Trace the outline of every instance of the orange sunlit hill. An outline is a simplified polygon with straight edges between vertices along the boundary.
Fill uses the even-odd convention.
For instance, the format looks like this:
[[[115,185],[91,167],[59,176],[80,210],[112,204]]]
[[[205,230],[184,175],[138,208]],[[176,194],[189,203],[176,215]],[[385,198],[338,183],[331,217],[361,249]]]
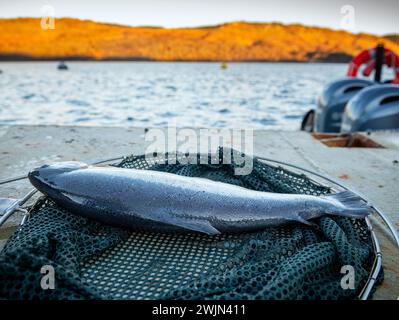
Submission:
[[[185,61],[347,61],[361,50],[374,46],[380,42],[399,54],[399,44],[396,37],[380,37],[368,34],[355,34],[323,28],[298,25],[285,25],[277,23],[256,23],[234,22],[215,26],[192,28],[129,27],[68,18],[56,19],[54,29],[41,29],[41,19],[31,18],[19,18],[15,19],[0,19],[0,60],[46,59],[135,60]]]

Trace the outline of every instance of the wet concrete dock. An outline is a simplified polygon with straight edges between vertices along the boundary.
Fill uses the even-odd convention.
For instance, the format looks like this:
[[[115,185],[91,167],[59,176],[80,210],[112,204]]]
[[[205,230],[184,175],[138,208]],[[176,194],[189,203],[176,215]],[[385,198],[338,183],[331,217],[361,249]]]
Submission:
[[[358,191],[390,217],[398,230],[399,227],[399,132],[383,133],[373,133],[369,137],[385,148],[334,148],[326,146],[307,133],[291,131],[289,132],[256,130],[254,134],[254,154],[292,163],[335,178]],[[10,177],[26,174],[29,169],[47,162],[65,160],[77,160],[88,161],[115,157],[119,155],[143,154],[150,142],[145,141],[145,128],[139,128],[30,126],[0,126],[0,180]],[[382,249],[385,280],[374,295],[374,299],[397,299],[399,295],[399,251],[392,237],[379,219],[373,218],[372,222]],[[25,180],[0,186],[0,197],[20,197],[29,191],[32,186]],[[0,228],[0,249],[19,223],[20,216],[15,216]]]

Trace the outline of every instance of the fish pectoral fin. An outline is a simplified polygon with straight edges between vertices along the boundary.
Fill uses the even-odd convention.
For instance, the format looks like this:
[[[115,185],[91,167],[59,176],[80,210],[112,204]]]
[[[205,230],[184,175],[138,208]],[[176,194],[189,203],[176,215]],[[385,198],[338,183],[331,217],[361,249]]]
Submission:
[[[177,217],[173,215],[166,213],[161,214],[156,220],[160,222],[165,223],[179,227],[184,229],[189,230],[200,232],[209,235],[216,235],[221,233],[219,230],[212,226],[212,225],[209,221],[204,219],[186,218]]]
[[[87,200],[87,198],[78,195],[72,194],[74,193],[61,192],[62,195],[70,199],[72,201],[81,204],[85,203]]]
[[[297,221],[308,226],[313,227],[317,226],[317,224],[315,224],[315,223],[305,219],[301,217],[297,220]]]
[[[304,214],[303,213],[299,213],[297,216],[296,221],[311,227],[317,227],[317,223],[316,225],[315,223],[304,218]]]
[[[176,221],[171,221],[171,223],[182,228],[195,231],[204,233],[210,235],[215,235],[220,234],[220,231],[214,227],[212,225],[209,221],[205,220],[195,219],[188,219],[184,220]]]

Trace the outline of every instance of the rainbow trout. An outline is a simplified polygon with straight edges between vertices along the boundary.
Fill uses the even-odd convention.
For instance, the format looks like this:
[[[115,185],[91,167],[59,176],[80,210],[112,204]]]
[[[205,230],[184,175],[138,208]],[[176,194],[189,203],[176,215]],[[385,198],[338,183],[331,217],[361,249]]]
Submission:
[[[109,167],[92,167],[80,162],[62,162],[33,169],[29,174],[29,180],[38,190],[49,197],[57,204],[75,214],[94,219],[114,226],[162,232],[194,231],[212,235],[223,233],[233,233],[259,230],[272,226],[276,226],[290,222],[297,222],[311,224],[309,220],[325,215],[333,215],[357,218],[363,218],[372,212],[372,208],[352,192],[348,191],[319,197],[310,195],[284,194],[254,191],[241,187],[202,178],[186,177],[168,173],[145,170],[126,169]]]

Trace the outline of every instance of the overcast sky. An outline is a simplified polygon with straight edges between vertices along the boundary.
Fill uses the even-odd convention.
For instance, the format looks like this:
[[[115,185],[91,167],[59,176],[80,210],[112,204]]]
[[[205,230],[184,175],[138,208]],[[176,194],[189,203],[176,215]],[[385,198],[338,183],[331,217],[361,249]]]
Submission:
[[[336,29],[345,29],[355,32],[367,32],[376,34],[399,33],[399,0],[329,0],[188,0],[114,0],[110,1],[100,0],[50,0],[46,1],[34,0],[0,0],[0,17],[8,18],[13,17],[41,17],[43,6],[49,5],[54,9],[55,17],[73,17],[98,21],[137,26],[138,25],[151,25],[169,27],[196,26],[217,24],[223,22],[243,20],[248,21],[267,22],[276,21],[286,23],[302,23],[308,25],[324,26]],[[351,6],[354,10],[354,20],[352,13]]]

